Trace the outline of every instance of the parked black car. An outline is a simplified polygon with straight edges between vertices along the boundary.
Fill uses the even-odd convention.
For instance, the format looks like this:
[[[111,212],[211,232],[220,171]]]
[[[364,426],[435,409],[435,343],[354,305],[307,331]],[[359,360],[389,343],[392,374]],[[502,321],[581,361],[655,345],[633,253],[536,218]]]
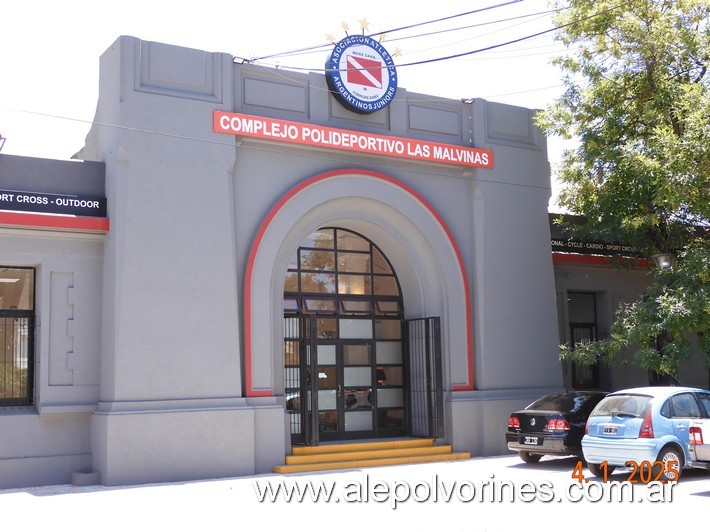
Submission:
[[[522,410],[512,413],[509,418],[506,439],[508,449],[519,453],[520,458],[527,463],[536,463],[545,455],[567,456],[572,455],[582,457],[581,441],[584,434],[587,419],[593,409],[607,394],[606,392],[590,391],[573,391],[548,394],[538,399]]]

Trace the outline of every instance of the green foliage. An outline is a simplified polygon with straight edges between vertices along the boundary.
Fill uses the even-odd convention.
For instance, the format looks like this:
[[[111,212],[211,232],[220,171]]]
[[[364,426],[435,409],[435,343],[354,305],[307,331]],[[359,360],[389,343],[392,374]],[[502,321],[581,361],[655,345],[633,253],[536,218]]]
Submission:
[[[707,240],[699,239],[689,244],[672,269],[657,271],[655,278],[640,300],[619,306],[609,338],[574,346],[561,346],[561,359],[586,364],[611,363],[622,350],[631,347],[636,348],[634,360],[639,366],[662,374],[677,375],[678,364],[689,357],[694,344],[704,352],[706,365],[710,366],[710,246]]]
[[[0,400],[7,399],[21,398],[26,396],[27,384],[27,369],[20,369],[11,364],[0,364]]]
[[[677,372],[677,363],[690,355],[692,338],[708,354],[708,263],[707,240],[697,239],[699,226],[706,232],[710,222],[710,83],[707,69],[710,62],[710,0],[634,0],[624,3],[618,0],[558,0],[554,6],[563,8],[556,17],[558,25],[563,26],[557,38],[568,46],[569,54],[554,61],[565,73],[566,92],[559,100],[537,116],[538,124],[548,133],[579,140],[577,148],[566,151],[556,176],[563,186],[558,202],[564,209],[584,217],[585,223],[573,230],[577,236],[621,242],[637,247],[648,257],[657,252],[679,251],[682,256],[674,270],[659,272],[642,300],[619,307],[609,339],[562,350],[562,358],[580,362],[611,361],[622,348],[637,345],[636,361],[642,366],[669,375]]]

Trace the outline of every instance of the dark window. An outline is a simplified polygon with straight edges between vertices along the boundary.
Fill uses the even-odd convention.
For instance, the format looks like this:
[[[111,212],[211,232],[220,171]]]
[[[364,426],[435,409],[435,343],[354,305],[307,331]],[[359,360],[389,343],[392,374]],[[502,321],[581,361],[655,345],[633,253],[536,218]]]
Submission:
[[[32,405],[34,373],[34,270],[29,268],[0,267],[0,406]]]
[[[701,402],[705,409],[705,415],[706,417],[710,417],[710,394],[706,393],[699,393],[698,396]]]
[[[595,293],[579,292],[568,292],[567,296],[570,334],[572,347],[597,340],[596,305],[596,297]],[[572,387],[577,390],[590,389],[599,389],[599,376],[598,365],[572,364]]]

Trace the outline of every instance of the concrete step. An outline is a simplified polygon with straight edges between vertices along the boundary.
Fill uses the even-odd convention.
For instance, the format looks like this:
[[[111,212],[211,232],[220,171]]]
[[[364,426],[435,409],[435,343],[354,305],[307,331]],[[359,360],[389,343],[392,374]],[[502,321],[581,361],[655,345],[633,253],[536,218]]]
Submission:
[[[293,447],[291,456],[285,457],[285,465],[274,466],[273,472],[283,474],[305,472],[408,464],[447,461],[470,459],[470,453],[454,452],[450,445],[435,446],[433,439],[406,439],[371,442],[348,443],[307,447]]]

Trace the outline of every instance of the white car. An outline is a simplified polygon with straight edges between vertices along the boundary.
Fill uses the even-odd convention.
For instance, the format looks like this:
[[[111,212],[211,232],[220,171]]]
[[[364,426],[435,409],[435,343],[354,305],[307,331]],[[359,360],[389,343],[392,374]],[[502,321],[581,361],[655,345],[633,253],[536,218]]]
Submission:
[[[695,419],[691,422],[689,438],[689,458],[688,466],[696,468],[710,469],[710,419],[705,418],[703,419]]]

